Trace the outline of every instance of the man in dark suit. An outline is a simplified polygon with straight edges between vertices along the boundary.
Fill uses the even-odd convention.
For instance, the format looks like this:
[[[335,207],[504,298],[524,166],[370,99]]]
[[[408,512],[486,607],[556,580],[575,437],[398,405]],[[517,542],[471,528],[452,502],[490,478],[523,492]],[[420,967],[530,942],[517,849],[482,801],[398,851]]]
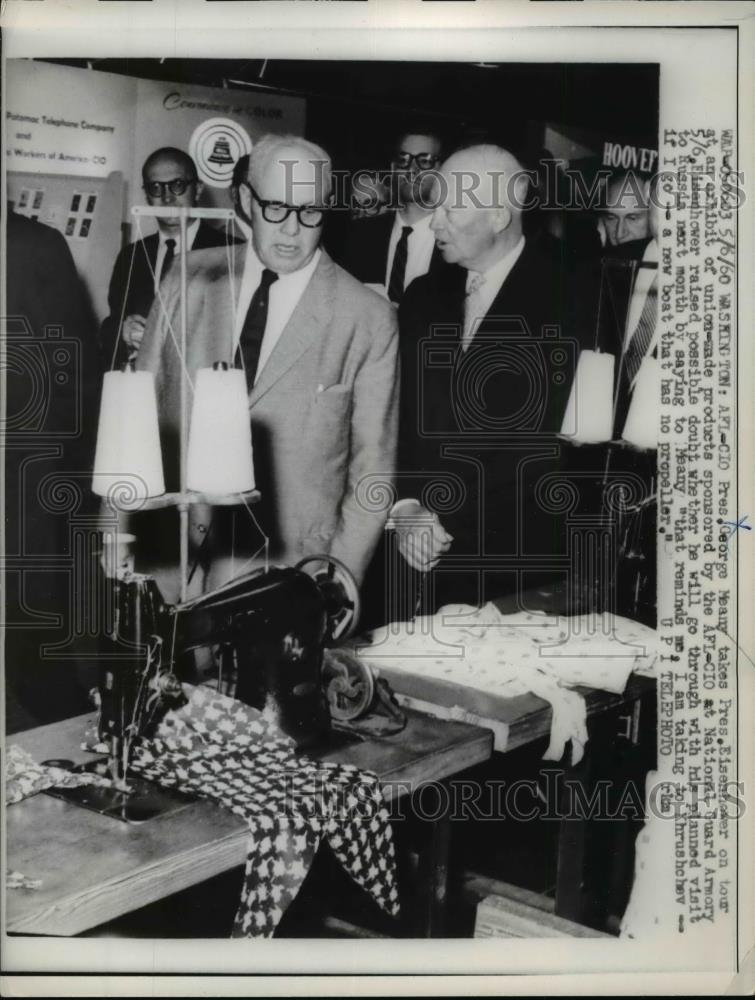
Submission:
[[[660,380],[657,362],[658,308],[658,259],[659,191],[656,183],[635,178],[638,197],[632,196],[627,208],[647,205],[646,219],[633,211],[631,236],[643,231],[647,222],[647,235],[624,240],[605,248],[602,263],[603,307],[597,340],[602,351],[615,357],[614,374],[612,443],[600,448],[580,449],[583,478],[591,466],[596,484],[608,477],[614,484],[622,479],[631,484],[632,502],[617,515],[619,541],[613,611],[656,627],[656,502],[658,401],[660,397]],[[633,408],[633,399],[639,390],[639,403]],[[625,218],[619,209],[618,222]]]
[[[3,425],[5,501],[4,581],[6,614],[4,632],[6,720],[10,732],[84,712],[90,705],[86,695],[96,676],[84,662],[95,663],[92,645],[74,634],[74,623],[86,619],[79,603],[89,596],[75,586],[76,574],[94,587],[93,567],[81,565],[82,556],[71,533],[77,518],[80,526],[93,509],[93,498],[89,490],[93,452],[93,416],[97,409],[98,370],[96,338],[85,295],[67,241],[57,230],[9,211],[7,217],[7,277],[4,327],[6,388]]]
[[[613,440],[620,439],[631,393],[619,392],[619,382],[625,369],[624,358],[642,313],[648,293],[651,289],[654,298],[658,251],[654,235],[657,225],[657,213],[651,203],[658,195],[651,195],[652,182],[630,171],[612,179],[607,186],[604,201],[598,215],[608,237],[598,256],[584,262],[578,274],[580,299],[593,304],[594,325],[588,326],[587,316],[583,324],[587,340],[594,334],[593,344],[585,344],[615,357],[614,381],[615,421]]]
[[[371,286],[375,286],[393,302],[399,304],[405,290],[414,279],[442,265],[442,258],[436,247],[430,227],[432,208],[429,199],[432,181],[432,172],[440,162],[442,140],[431,131],[404,133],[399,139],[391,161],[392,200],[398,208],[372,218],[357,220],[349,227],[339,262],[359,280]]]
[[[136,355],[143,337],[146,319],[161,281],[169,272],[180,249],[180,220],[176,218],[157,218],[157,233],[127,245],[119,254],[114,265],[108,294],[109,314],[103,322],[100,335],[103,364],[106,369],[119,365]],[[144,192],[148,205],[166,207],[192,207],[197,205],[203,186],[198,179],[196,167],[191,157],[180,149],[165,147],[154,151],[144,163],[142,170]],[[235,240],[203,220],[193,220],[187,227],[188,250],[222,246]]]
[[[568,282],[562,281],[555,261],[543,255],[523,236],[522,213],[528,197],[528,178],[512,154],[496,146],[474,146],[453,154],[438,174],[432,231],[448,268],[445,274],[420,277],[408,290],[399,309],[402,381],[399,447],[399,500],[391,514],[400,551],[411,567],[424,573],[437,566],[427,607],[461,601],[475,604],[492,596],[521,592],[554,577],[552,556],[564,555],[566,541],[554,494],[561,458],[560,431],[578,351],[565,333],[572,325]]]
[[[600,609],[637,619],[649,625],[655,625],[655,492],[656,462],[654,425],[658,419],[656,402],[661,390],[652,391],[653,379],[659,387],[655,353],[657,316],[657,191],[653,195],[652,184],[635,175],[631,180],[625,176],[610,183],[604,210],[611,206],[609,234],[615,242],[607,242],[599,256],[584,261],[574,275],[576,299],[580,306],[580,322],[574,327],[584,332],[584,346],[614,358],[612,393],[605,402],[612,407],[603,440],[566,447],[564,476],[577,487],[578,505],[574,513],[581,517],[600,517],[612,529],[613,544],[611,577],[593,578],[598,587],[590,593],[591,582],[583,577],[582,597],[600,605]],[[576,399],[576,410],[589,421],[596,413],[588,399]],[[622,506],[607,501],[607,484],[616,498],[621,483],[626,493]],[[627,425],[627,420],[639,384],[641,401]],[[589,394],[591,386],[582,384],[582,391]]]

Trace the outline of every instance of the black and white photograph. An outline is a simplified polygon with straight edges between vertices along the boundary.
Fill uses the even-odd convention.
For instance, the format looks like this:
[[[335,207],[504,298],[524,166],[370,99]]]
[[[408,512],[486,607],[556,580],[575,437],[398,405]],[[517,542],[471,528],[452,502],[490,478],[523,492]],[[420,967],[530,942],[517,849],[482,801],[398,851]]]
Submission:
[[[485,4],[316,4],[188,4],[183,15],[157,0],[136,24],[119,4],[100,5],[88,27],[79,3],[58,24],[50,5],[7,4],[3,33],[4,256],[2,309],[4,874],[2,971],[8,995],[85,995],[84,975],[103,977],[103,989],[192,995],[369,991],[563,992],[750,993],[752,688],[751,383],[751,124],[752,5],[698,4],[700,22],[684,24],[689,5],[657,4],[652,28],[633,11],[570,23],[563,12],[507,17]]]

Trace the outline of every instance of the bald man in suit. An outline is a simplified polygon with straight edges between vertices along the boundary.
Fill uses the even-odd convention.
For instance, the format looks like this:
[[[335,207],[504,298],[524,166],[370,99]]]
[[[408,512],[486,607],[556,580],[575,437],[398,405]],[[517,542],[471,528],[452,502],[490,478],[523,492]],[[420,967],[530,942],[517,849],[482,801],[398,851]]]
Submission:
[[[233,254],[230,270],[225,250],[194,252],[189,260],[187,357],[184,371],[168,326],[178,329],[178,285],[173,276],[166,289],[167,313],[155,306],[149,316],[136,367],[155,373],[163,444],[169,479],[176,486],[181,378],[193,383],[197,370],[219,361],[246,368],[256,481],[263,498],[254,513],[270,543],[270,559],[289,564],[311,554],[326,553],[341,559],[360,582],[385,522],[388,510],[366,504],[364,490],[373,475],[390,482],[394,471],[398,412],[398,345],[395,313],[390,305],[339,268],[319,246],[325,207],[330,193],[330,160],[323,150],[295,136],[269,136],[254,145],[247,181],[240,186],[238,211],[249,225],[250,240]],[[260,562],[253,557],[263,541],[246,510],[194,509],[192,531],[208,587],[218,585],[241,569]]]
[[[399,474],[400,500],[391,513],[399,550],[413,569],[424,572],[434,569],[432,607],[458,602],[475,604],[492,597],[513,594],[562,578],[548,563],[567,554],[564,521],[548,510],[547,494],[561,469],[562,447],[558,440],[578,353],[576,343],[565,334],[573,327],[568,283],[559,276],[557,264],[524,235],[522,213],[527,201],[527,175],[508,151],[492,145],[478,145],[456,152],[440,167],[431,227],[448,268],[442,278],[429,273],[412,283],[400,305],[402,380]]]

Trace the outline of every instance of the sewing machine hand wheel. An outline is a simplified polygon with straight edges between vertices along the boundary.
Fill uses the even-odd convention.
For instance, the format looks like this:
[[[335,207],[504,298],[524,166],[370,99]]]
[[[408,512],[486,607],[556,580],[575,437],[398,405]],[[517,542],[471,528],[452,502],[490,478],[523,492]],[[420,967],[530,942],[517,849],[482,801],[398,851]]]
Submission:
[[[357,584],[347,566],[337,558],[327,555],[313,555],[305,557],[294,568],[298,570],[311,563],[320,563],[324,566],[312,575],[324,596],[329,624],[329,641],[332,642],[348,636],[354,629],[361,613],[361,603]]]
[[[328,706],[332,719],[338,722],[347,722],[360,718],[371,706],[375,692],[375,682],[370,668],[356,657],[342,649],[325,650],[323,662],[323,675]]]

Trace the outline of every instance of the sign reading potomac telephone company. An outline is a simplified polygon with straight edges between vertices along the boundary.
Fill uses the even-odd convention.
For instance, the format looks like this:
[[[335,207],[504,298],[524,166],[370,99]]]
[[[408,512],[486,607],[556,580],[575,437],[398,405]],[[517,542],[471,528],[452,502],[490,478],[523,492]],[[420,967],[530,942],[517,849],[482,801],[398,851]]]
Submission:
[[[5,132],[6,167],[12,171],[104,177],[114,170],[123,170],[124,162],[129,162],[129,139],[134,119],[134,82],[126,78],[24,60],[9,60],[6,65],[7,73]]]
[[[205,204],[228,206],[227,190],[235,160],[250,150],[253,142],[268,131],[303,134],[305,126],[305,101],[300,97],[143,80],[105,72],[12,58],[7,63],[5,130],[6,167],[9,171],[94,177],[105,177],[118,170],[130,187],[126,198],[133,204],[141,188],[141,165],[149,154],[161,146],[175,146],[196,155],[199,172],[206,186]]]

